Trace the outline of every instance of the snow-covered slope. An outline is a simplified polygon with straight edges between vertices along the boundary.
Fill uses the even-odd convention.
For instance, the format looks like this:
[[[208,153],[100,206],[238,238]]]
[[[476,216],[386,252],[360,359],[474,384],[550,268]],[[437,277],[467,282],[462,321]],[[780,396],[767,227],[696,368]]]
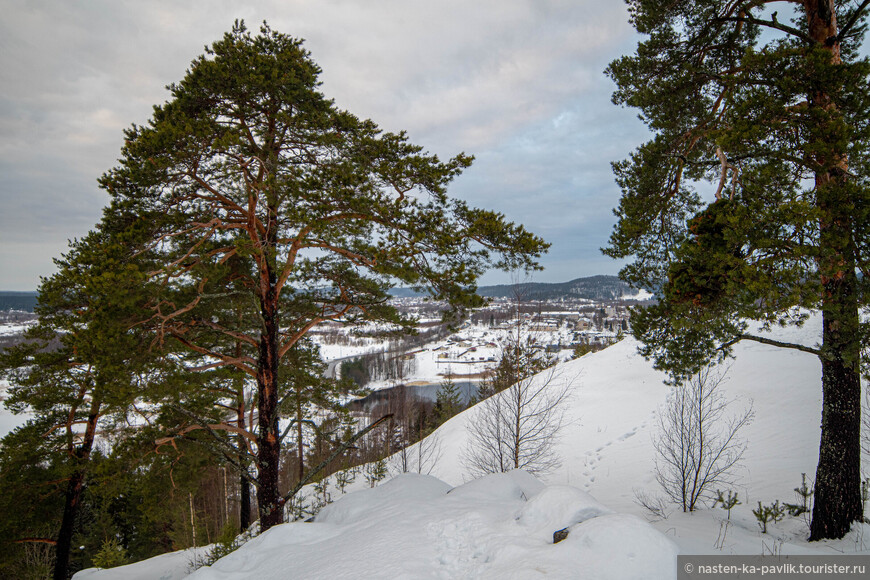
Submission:
[[[727,514],[718,508],[683,515],[675,505],[668,519],[653,522],[658,529],[668,534],[680,547],[682,553],[760,553],[773,547],[783,553],[827,553],[831,550],[870,553],[870,542],[862,539],[870,530],[866,525],[840,542],[805,543],[806,526],[801,518],[788,518],[762,535],[751,511],[760,500],[765,505],[777,500],[795,503],[794,488],[800,486],[802,473],[813,479],[818,456],[821,409],[821,367],[817,358],[806,353],[748,342],[737,345],[722,388],[736,412],[751,403],[756,417],[743,433],[749,444],[734,489],[742,503],[734,509],[724,543],[721,539],[721,522]],[[608,348],[561,365],[557,378],[550,383],[556,388],[560,380],[572,383],[572,398],[557,450],[564,463],[545,478],[545,482],[575,485],[615,511],[643,516],[651,515],[636,502],[637,490],[650,496],[662,495],[655,479],[655,454],[652,441],[658,427],[657,413],[672,389],[663,382],[666,376],[637,354],[637,342],[630,337]],[[468,423],[475,420],[474,409],[453,418],[433,434],[440,439],[442,456],[431,473],[449,483],[460,484],[468,477],[462,461]],[[802,328],[778,328],[771,331],[778,340],[815,345],[820,335],[820,318],[815,316]]]
[[[553,388],[570,382],[570,404],[557,449],[563,465],[538,482],[526,474],[498,475],[471,482],[462,460],[469,422],[475,420],[476,407],[453,418],[434,433],[442,453],[429,478],[404,476],[346,496],[324,510],[314,523],[277,526],[209,569],[196,572],[197,580],[252,577],[347,578],[370,577],[413,578],[533,578],[544,574],[553,578],[575,578],[581,569],[585,578],[672,578],[674,545],[684,554],[821,554],[870,552],[870,525],[859,525],[843,540],[809,544],[803,518],[787,518],[762,534],[751,511],[759,502],[795,501],[794,488],[801,483],[801,472],[813,478],[818,455],[821,404],[820,363],[812,355],[748,342],[737,346],[723,389],[737,410],[752,402],[756,417],[744,433],[749,445],[734,488],[742,503],[732,510],[730,524],[725,525],[725,511],[714,507],[683,515],[674,505],[667,519],[644,523],[650,514],[635,501],[637,490],[652,496],[661,493],[655,480],[652,438],[658,428],[657,413],[671,392],[662,375],[637,354],[637,343],[629,337],[616,345],[559,366],[555,377],[548,377]],[[814,316],[803,329],[774,329],[775,338],[811,345],[818,342],[821,321]],[[624,560],[658,562],[636,577],[630,567],[613,567]],[[576,523],[565,543],[552,544],[553,531]],[[124,568],[86,578],[124,578]]]
[[[637,354],[638,343],[630,337],[608,348],[561,365],[550,385],[556,389],[563,380],[573,385],[566,421],[557,450],[564,464],[547,477],[547,481],[579,486],[615,510],[636,509],[632,487],[654,489],[654,458],[652,436],[657,427],[656,412],[665,401],[671,388],[664,383],[665,374],[655,371],[650,363]],[[729,398],[736,398],[735,409],[752,401],[757,416],[745,433],[750,442],[744,463],[742,496],[753,502],[777,497],[789,500],[802,472],[813,474],[817,460],[821,406],[820,365],[817,358],[801,352],[747,342],[738,345],[722,388]],[[434,434],[441,440],[443,456],[431,473],[452,485],[463,483],[466,473],[461,460],[461,452],[465,445],[467,423],[474,420],[476,410],[472,409],[448,421]],[[818,330],[813,321],[800,334],[813,334]],[[543,374],[539,380],[550,378]]]

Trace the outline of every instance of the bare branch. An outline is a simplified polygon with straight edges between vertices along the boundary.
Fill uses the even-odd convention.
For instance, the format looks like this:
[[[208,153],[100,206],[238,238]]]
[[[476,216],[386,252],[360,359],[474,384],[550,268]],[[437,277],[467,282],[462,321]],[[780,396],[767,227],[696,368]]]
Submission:
[[[751,404],[739,414],[729,419],[725,414],[730,403],[719,390],[725,375],[712,373],[712,367],[706,367],[685,384],[675,388],[658,414],[659,431],[652,443],[656,452],[655,469],[656,480],[670,499],[681,506],[683,511],[694,511],[700,502],[712,499],[712,491],[718,487],[733,484],[733,470],[742,458],[747,444],[737,436],[742,428],[750,423],[754,415]]]
[[[56,545],[57,541],[53,539],[48,538],[32,537],[27,537],[15,540],[14,539],[13,543],[40,543],[52,545]]]
[[[382,417],[354,435],[335,450],[330,456],[315,467],[309,470],[303,478],[298,482],[296,486],[283,496],[282,501],[284,504],[294,496],[322,470],[342,453],[351,447],[355,442],[368,433],[387,420],[393,417],[392,413],[382,416]]]

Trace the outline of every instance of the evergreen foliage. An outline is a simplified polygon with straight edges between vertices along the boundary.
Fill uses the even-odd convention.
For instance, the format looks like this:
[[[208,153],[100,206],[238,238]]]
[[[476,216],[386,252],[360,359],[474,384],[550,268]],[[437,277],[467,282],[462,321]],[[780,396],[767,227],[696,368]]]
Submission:
[[[727,519],[730,521],[731,510],[737,505],[743,503],[738,500],[738,494],[728,490],[726,497],[721,490],[716,490],[717,496],[714,502],[714,506],[718,504],[727,512]]]
[[[252,537],[251,532],[245,532],[241,534],[237,534],[235,528],[230,525],[225,525],[213,546],[202,561],[200,566],[210,566],[223,557],[235,551],[249,541]]]
[[[110,434],[134,412],[134,404],[159,396],[158,383],[168,384],[173,365],[168,365],[150,349],[150,337],[135,325],[148,314],[140,308],[148,285],[145,274],[148,264],[145,253],[140,253],[142,235],[149,228],[145,216],[116,216],[107,214],[100,227],[81,240],[72,242],[68,253],[55,261],[59,272],[41,282],[37,307],[38,323],[26,331],[27,342],[4,351],[0,356],[0,373],[11,383],[5,405],[14,412],[28,411],[35,414],[26,427],[3,440],[4,448],[25,435],[33,439],[18,442],[45,456],[48,465],[61,471],[51,481],[64,481],[65,495],[56,538],[55,579],[68,577],[73,537],[79,524],[97,431]],[[10,470],[16,461],[13,453],[0,469]]]
[[[372,488],[374,487],[388,475],[388,470],[386,460],[383,458],[366,465],[365,474],[366,479]]]
[[[868,343],[868,324],[859,320],[859,308],[867,306],[870,226],[870,85],[870,60],[858,55],[864,39],[868,2],[805,0],[799,2],[698,0],[665,3],[654,0],[629,0],[631,22],[644,37],[635,54],[615,60],[606,71],[618,85],[613,102],[637,108],[655,136],[627,159],[613,164],[623,196],[615,212],[619,220],[604,252],[616,258],[635,257],[620,273],[625,280],[642,287],[662,287],[658,305],[633,312],[632,332],[644,343],[641,351],[680,383],[710,362],[727,357],[736,342],[748,339],[818,355],[823,371],[824,410],[811,539],[841,538],[862,515],[859,493],[860,369]],[[768,325],[802,325],[811,310],[820,310],[824,319],[821,348],[770,340],[750,330],[750,319]],[[792,13],[779,20],[776,4]]]
[[[809,513],[811,509],[813,490],[812,484],[807,485],[806,474],[802,472],[802,482],[800,487],[794,489],[798,501],[795,504],[783,503],[790,516],[795,517]]]
[[[112,537],[105,540],[99,552],[94,556],[93,561],[94,566],[100,568],[112,568],[126,564],[128,560],[126,551],[117,538]]]
[[[463,408],[461,395],[458,388],[452,378],[448,377],[440,383],[433,412],[435,421],[437,426],[442,424],[461,411]]]
[[[779,500],[777,500],[773,503],[765,506],[763,506],[759,500],[757,509],[753,509],[752,512],[755,516],[762,530],[762,533],[767,533],[767,524],[770,522],[776,523],[784,518],[786,509],[784,505],[780,505]]]

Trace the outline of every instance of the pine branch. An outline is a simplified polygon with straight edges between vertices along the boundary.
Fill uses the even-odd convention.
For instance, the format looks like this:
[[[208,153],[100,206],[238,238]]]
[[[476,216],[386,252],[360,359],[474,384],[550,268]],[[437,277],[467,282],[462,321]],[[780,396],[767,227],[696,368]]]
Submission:
[[[315,432],[319,434],[318,426],[313,421],[304,419],[298,421],[295,419],[291,419],[288,425],[280,436],[279,439],[279,443],[280,445],[289,433],[292,428],[298,423],[302,423],[310,425],[315,431]],[[280,408],[280,403],[277,407]]]
[[[838,41],[842,41],[848,34],[853,26],[857,23],[865,9],[870,5],[870,0],[864,0],[860,6],[855,11],[847,23],[842,27],[838,33],[837,38]]]
[[[764,20],[758,19],[748,14],[741,16],[720,17],[715,20],[719,22],[735,22],[740,23],[747,22],[761,26],[779,30],[795,37],[809,44],[814,44],[815,42],[811,37],[802,31],[793,27],[780,23],[776,18],[776,14],[774,13],[771,20]]]
[[[238,449],[226,441],[216,433],[215,429],[223,430],[232,432],[242,436],[249,440],[256,441],[256,437],[250,433],[237,427],[225,424],[214,424],[210,425],[208,421],[185,409],[177,405],[168,405],[173,409],[185,415],[194,421],[197,424],[186,428],[176,435],[159,439],[154,442],[158,446],[171,442],[178,437],[183,436],[191,431],[201,429],[206,431],[218,442],[233,453],[243,453],[253,459],[257,459],[244,450]]]
[[[756,342],[767,345],[796,350],[818,356],[822,356],[821,350],[794,343],[789,343],[754,335],[742,333],[738,335],[732,340],[727,342],[720,346],[720,350],[727,348],[743,340],[747,340]]]

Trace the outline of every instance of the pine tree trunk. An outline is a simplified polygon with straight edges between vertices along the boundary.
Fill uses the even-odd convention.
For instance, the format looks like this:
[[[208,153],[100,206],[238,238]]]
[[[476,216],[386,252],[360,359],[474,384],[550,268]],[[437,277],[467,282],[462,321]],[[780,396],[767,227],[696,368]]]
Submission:
[[[258,504],[261,532],[277,524],[283,523],[283,506],[278,487],[280,450],[277,407],[278,399],[278,338],[279,334],[277,310],[278,300],[272,282],[262,303],[262,311],[264,328],[260,337],[257,380],[259,393],[258,402],[258,484]]]
[[[239,523],[240,533],[244,533],[250,525],[251,521],[251,506],[250,483],[248,479],[245,475],[240,475],[240,502]],[[239,405],[237,409],[237,424],[240,429],[245,429],[245,403],[243,386],[238,391],[239,401]],[[245,449],[246,445],[243,436],[238,435],[238,457],[239,465],[246,468],[248,464],[248,459],[245,453]]]
[[[858,374],[851,365],[842,360],[823,361],[823,398],[822,431],[815,485],[813,513],[810,531],[810,541],[831,538],[842,538],[849,530],[852,521],[858,521],[862,518],[863,512],[860,490],[860,384]],[[826,329],[838,322],[825,319]]]
[[[251,524],[251,504],[250,483],[246,477],[240,476],[240,533],[244,533]]]
[[[69,481],[65,498],[65,502],[61,525],[56,544],[55,563],[53,574],[53,580],[67,580],[69,576],[69,562],[75,522],[84,486],[85,472],[85,466],[89,458],[95,437],[96,427],[99,416],[100,402],[93,401],[91,406],[82,444],[75,450],[74,456],[77,466]]]
[[[301,386],[296,386],[296,418],[297,422],[296,426],[297,432],[297,439],[296,443],[297,447],[297,473],[298,481],[302,481],[305,475],[304,460],[304,452],[303,425],[302,421],[303,417],[303,412]]]
[[[822,372],[823,404],[820,451],[815,484],[814,505],[810,539],[841,538],[849,531],[851,522],[862,519],[863,507],[860,494],[860,413],[861,409],[859,319],[854,250],[849,216],[845,214],[846,200],[828,199],[843,189],[828,183],[821,191],[825,194],[820,207],[829,218],[822,225],[821,233],[823,257],[820,261],[823,291],[823,323]]]
[[[823,332],[822,359],[823,406],[819,460],[816,476],[813,514],[810,531],[810,540],[842,537],[849,531],[851,522],[861,518],[863,510],[860,494],[860,359],[859,322],[855,250],[849,195],[845,182],[848,167],[845,152],[830,149],[836,138],[837,110],[831,96],[822,89],[809,96],[810,106],[824,112],[820,126],[815,128],[811,137],[813,149],[818,151],[815,160],[823,169],[817,171],[815,186],[817,207],[820,211],[820,252],[818,260],[822,289]],[[820,45],[830,51],[831,64],[839,64],[841,60],[834,0],[805,0],[809,35]]]
[[[75,520],[83,488],[84,474],[83,470],[76,470],[69,481],[66,494],[63,517],[56,545],[56,551],[55,564],[53,576],[54,580],[67,580],[69,576],[69,560]]]

